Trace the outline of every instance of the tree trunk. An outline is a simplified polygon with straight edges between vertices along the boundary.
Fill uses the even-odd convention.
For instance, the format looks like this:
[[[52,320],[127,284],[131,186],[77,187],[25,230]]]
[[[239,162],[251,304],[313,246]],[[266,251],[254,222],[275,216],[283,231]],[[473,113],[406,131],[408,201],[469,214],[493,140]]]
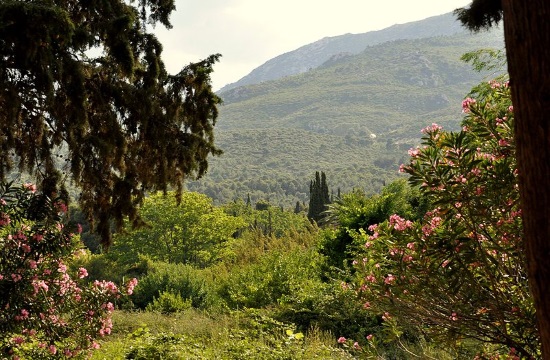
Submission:
[[[537,322],[542,344],[543,359],[550,359],[550,0],[502,0],[506,48],[515,118],[515,130],[520,192],[523,215],[524,239],[527,261],[530,287],[534,299],[537,315]]]

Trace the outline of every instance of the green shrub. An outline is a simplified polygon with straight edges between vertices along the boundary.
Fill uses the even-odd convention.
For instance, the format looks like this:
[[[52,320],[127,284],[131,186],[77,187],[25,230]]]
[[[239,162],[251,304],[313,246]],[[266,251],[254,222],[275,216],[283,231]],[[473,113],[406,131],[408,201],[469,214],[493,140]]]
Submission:
[[[149,311],[158,311],[165,314],[177,312],[181,312],[189,309],[192,307],[191,303],[191,299],[183,299],[180,293],[174,293],[170,291],[164,291],[160,293],[159,298],[154,298],[153,302],[147,305],[146,309]]]
[[[141,278],[139,283],[136,287],[133,299],[135,306],[141,309],[145,309],[149,304],[153,304],[155,299],[159,299],[162,293],[168,292],[174,295],[179,295],[183,301],[190,301],[192,307],[197,308],[203,308],[207,306],[209,298],[206,282],[203,277],[201,270],[196,269],[188,265],[176,264],[172,264],[161,262],[150,262],[148,266],[147,274]]]
[[[380,318],[371,315],[359,305],[353,292],[342,289],[341,285],[335,282],[325,283],[318,281],[309,281],[304,283],[289,294],[282,297],[279,302],[280,306],[274,309],[274,316],[277,320],[295,324],[300,331],[306,331],[314,327],[331,333],[335,336],[342,336],[360,339],[364,339],[366,335],[378,332],[380,328]]]
[[[275,304],[284,296],[290,294],[298,288],[305,282],[318,277],[319,273],[318,265],[319,261],[318,255],[315,251],[296,248],[291,252],[275,251],[266,253],[255,262],[232,269],[230,276],[223,283],[219,289],[219,295],[231,309],[244,308],[259,308]]]

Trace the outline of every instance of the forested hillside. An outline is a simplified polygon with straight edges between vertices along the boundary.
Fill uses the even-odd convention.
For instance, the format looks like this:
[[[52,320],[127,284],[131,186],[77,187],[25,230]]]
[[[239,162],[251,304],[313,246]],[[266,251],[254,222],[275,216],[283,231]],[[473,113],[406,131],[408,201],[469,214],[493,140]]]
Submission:
[[[221,157],[212,159],[207,176],[201,181],[188,183],[188,189],[205,193],[221,203],[251,195],[253,200],[268,199],[275,205],[292,206],[298,201],[307,201],[309,182],[315,171],[325,171],[331,190],[349,191],[358,186],[370,193],[379,191],[382,184],[398,177],[397,171],[409,148],[419,143],[420,133],[418,129],[435,122],[449,129],[456,129],[462,117],[460,102],[473,85],[487,78],[489,73],[476,73],[470,65],[459,59],[464,53],[481,48],[502,48],[502,35],[499,31],[474,35],[462,33],[454,35],[411,40],[397,40],[369,47],[359,54],[335,57],[318,68],[305,73],[259,84],[236,88],[221,94],[224,102],[220,109],[220,118],[217,128],[217,142],[225,153]]]

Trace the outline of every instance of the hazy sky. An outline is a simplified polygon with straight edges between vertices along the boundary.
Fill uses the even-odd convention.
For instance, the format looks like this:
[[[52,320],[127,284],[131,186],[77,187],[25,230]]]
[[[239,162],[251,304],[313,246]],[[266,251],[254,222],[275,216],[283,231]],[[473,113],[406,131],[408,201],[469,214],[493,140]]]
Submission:
[[[176,0],[176,9],[171,18],[173,29],[167,30],[158,25],[155,31],[164,47],[164,59],[169,71],[173,73],[179,71],[184,65],[204,58],[211,54],[222,53],[221,61],[215,65],[212,77],[214,89],[218,89],[227,84],[238,80],[273,57],[329,36],[335,36],[350,33],[362,33],[446,13],[469,4],[472,0],[280,0]]]

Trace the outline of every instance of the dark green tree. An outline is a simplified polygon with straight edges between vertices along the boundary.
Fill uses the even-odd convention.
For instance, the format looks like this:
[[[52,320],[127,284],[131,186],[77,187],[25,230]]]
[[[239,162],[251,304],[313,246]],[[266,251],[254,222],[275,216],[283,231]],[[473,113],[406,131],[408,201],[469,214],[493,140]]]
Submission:
[[[392,214],[397,214],[412,219],[421,219],[427,209],[428,199],[421,196],[417,189],[410,187],[405,180],[397,180],[384,187],[380,194],[368,196],[361,190],[357,190],[342,195],[333,203],[329,205],[325,213],[325,222],[333,226],[335,231],[325,233],[321,245],[321,253],[326,256],[327,266],[340,269],[350,264],[358,249],[364,244],[354,244],[350,232],[359,231],[359,229],[367,229],[371,225],[384,221]]]
[[[90,1],[62,0],[8,0],[0,2],[0,180],[15,169],[32,173],[45,194],[60,194],[63,187],[60,181],[67,176],[81,191],[79,201],[88,218],[93,219],[96,231],[101,234],[104,245],[110,245],[112,221],[119,227],[127,216],[135,226],[140,223],[137,208],[148,190],[165,190],[170,186],[175,187],[180,198],[183,178],[198,178],[207,170],[207,156],[222,153],[214,146],[213,127],[218,114],[217,105],[221,100],[211,90],[210,75],[219,55],[213,55],[202,61],[187,65],[176,75],[168,74],[161,58],[162,46],[153,34],[147,32],[146,26],[159,23],[170,29],[169,16],[175,8],[173,0],[142,0],[129,2],[120,0]]]
[[[294,213],[297,214],[298,214],[305,210],[305,204],[304,204],[299,201],[297,201],[294,209]]]
[[[326,209],[326,207],[330,202],[330,198],[328,186],[326,180],[326,176],[324,172],[316,172],[315,179],[310,182],[310,196],[308,212],[308,218],[317,222],[323,219],[323,213]]]
[[[550,359],[550,263],[547,258],[550,253],[550,190],[548,183],[550,176],[550,122],[548,118],[550,107],[550,2],[546,0],[519,1],[515,0],[474,0],[469,7],[455,10],[459,20],[467,27],[476,31],[494,26],[503,20],[508,70],[510,81],[515,122],[514,130],[519,181],[520,198],[522,206],[523,231],[528,269],[529,285],[534,298],[538,324],[542,345],[543,358]]]

